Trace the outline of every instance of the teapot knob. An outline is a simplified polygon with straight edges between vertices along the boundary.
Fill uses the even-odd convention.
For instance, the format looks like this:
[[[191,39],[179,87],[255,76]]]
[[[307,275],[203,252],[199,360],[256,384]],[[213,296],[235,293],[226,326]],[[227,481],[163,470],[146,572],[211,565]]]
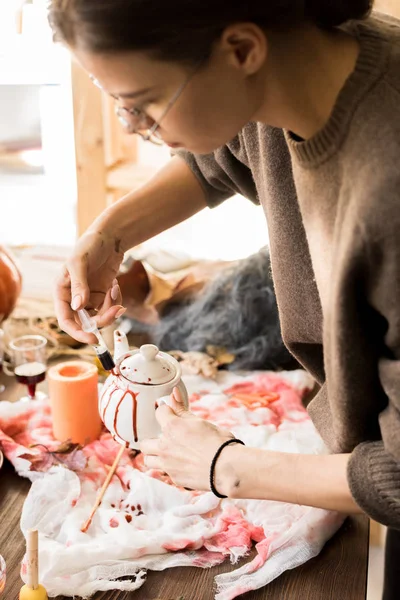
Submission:
[[[158,347],[152,344],[145,344],[140,347],[140,352],[147,362],[148,361],[153,361],[159,351]]]

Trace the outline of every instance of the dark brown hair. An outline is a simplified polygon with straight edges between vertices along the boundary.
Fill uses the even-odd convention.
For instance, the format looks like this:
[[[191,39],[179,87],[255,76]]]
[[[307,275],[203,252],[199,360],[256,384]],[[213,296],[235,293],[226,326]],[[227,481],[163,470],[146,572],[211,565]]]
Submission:
[[[374,0],[162,0],[50,0],[49,18],[56,40],[61,41],[72,47],[79,46],[96,53],[127,51],[147,51],[160,59],[193,64],[210,55],[213,45],[227,26],[236,22],[253,22],[263,27],[274,27],[297,24],[305,20],[312,22],[323,28],[333,28],[353,19],[362,19],[369,14]]]

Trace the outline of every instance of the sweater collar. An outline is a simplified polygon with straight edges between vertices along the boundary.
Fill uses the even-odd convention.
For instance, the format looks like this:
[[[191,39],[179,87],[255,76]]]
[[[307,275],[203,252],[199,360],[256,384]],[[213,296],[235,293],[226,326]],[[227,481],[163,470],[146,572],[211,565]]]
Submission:
[[[372,27],[370,22],[354,25],[352,31],[357,37],[360,44],[360,50],[355,68],[345,83],[337,99],[330,117],[326,125],[311,138],[305,141],[297,141],[291,132],[285,130],[285,136],[292,155],[304,167],[315,167],[326,161],[339,150],[347,135],[352,118],[357,107],[365,96],[374,85],[384,74],[389,52],[389,46],[377,27]]]

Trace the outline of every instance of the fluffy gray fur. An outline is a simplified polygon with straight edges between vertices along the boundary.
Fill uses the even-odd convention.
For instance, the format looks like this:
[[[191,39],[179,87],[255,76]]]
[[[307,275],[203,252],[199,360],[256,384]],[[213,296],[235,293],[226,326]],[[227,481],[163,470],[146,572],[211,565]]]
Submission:
[[[159,324],[149,332],[153,342],[162,350],[205,351],[208,345],[222,346],[237,357],[228,368],[235,369],[275,369],[293,366],[293,359],[282,342],[275,296],[271,274],[269,251],[265,248],[258,253],[219,273],[217,277],[205,287],[201,293],[186,304],[168,305],[168,313],[164,314]]]

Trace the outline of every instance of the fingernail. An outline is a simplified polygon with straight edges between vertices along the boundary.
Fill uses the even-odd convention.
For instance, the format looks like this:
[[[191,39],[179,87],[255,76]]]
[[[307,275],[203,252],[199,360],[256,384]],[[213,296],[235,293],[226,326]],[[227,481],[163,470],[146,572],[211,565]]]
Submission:
[[[82,299],[80,295],[76,295],[73,299],[71,304],[71,308],[74,310],[78,310],[80,307],[82,303]]]
[[[119,285],[117,284],[112,286],[111,295],[112,300],[117,300],[119,293]]]
[[[181,401],[180,398],[179,392],[177,387],[174,387],[173,390],[173,396],[175,400],[175,401],[179,403]]]
[[[116,313],[115,317],[116,319],[120,317],[125,313],[127,309],[126,308],[122,308]]]

